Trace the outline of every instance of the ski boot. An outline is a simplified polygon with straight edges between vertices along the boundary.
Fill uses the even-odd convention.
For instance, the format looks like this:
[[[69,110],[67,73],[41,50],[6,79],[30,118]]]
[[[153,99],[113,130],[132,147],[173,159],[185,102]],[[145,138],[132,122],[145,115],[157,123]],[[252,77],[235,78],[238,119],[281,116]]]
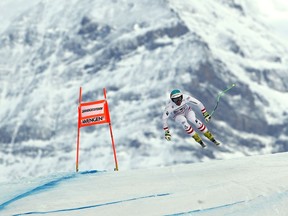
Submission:
[[[211,133],[212,132],[208,131],[204,133],[205,138],[206,137],[212,142],[216,145],[219,146],[220,144],[221,143],[216,140],[215,139]]]
[[[203,148],[207,147],[206,146],[197,133],[195,133],[192,137],[194,138],[196,142],[198,142],[201,146]]]

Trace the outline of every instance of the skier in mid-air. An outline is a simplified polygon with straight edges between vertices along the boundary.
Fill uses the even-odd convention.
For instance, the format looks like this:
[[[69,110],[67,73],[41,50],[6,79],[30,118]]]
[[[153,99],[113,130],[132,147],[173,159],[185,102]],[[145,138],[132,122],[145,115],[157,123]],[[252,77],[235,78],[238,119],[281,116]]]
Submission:
[[[170,115],[178,123],[182,124],[183,128],[184,128],[188,135],[190,135],[200,144],[203,149],[206,145],[188,122],[190,122],[211,141],[216,145],[220,145],[219,141],[216,141],[214,137],[204,124],[196,117],[195,113],[189,105],[189,103],[197,106],[201,111],[204,117],[206,122],[209,122],[211,118],[210,114],[206,110],[205,106],[198,100],[190,95],[184,94],[180,90],[176,89],[170,93],[170,99],[171,99],[165,108],[162,119],[163,121],[163,128],[165,132],[165,139],[170,142],[171,136],[167,122]]]

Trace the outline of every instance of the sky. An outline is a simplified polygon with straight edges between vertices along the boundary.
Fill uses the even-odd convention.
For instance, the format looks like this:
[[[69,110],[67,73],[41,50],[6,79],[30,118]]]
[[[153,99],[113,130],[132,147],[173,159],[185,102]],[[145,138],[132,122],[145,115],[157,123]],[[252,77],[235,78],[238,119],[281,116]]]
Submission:
[[[264,23],[272,27],[277,35],[288,43],[288,1],[286,0],[241,0],[244,1],[247,8],[249,10]]]
[[[93,170],[68,173],[57,173],[49,176],[30,179],[24,179],[0,185],[0,216],[40,215],[55,216],[67,215],[72,216],[123,215],[127,216],[132,215],[144,216],[157,215],[166,215],[173,216],[177,215],[226,216],[241,216],[245,215],[262,216],[269,216],[273,215],[286,216],[288,211],[288,183],[287,179],[288,167],[288,153],[279,153],[268,155],[262,155],[190,164],[186,164],[164,167],[123,171],[99,171]]]
[[[31,1],[27,0],[1,0],[0,3],[0,15],[1,13],[0,20],[1,24],[0,28],[0,32],[4,31],[9,25],[11,21],[12,21],[24,11],[28,9],[34,5],[41,1],[42,0],[35,0]]]

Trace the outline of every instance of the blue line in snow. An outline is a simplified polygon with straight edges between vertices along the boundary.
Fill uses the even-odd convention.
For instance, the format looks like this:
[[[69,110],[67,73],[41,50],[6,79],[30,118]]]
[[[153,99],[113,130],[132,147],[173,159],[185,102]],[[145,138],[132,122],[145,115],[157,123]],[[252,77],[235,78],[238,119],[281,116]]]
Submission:
[[[26,192],[19,195],[1,204],[0,205],[0,211],[2,210],[9,205],[14,202],[36,193],[46,190],[48,188],[52,188],[56,186],[61,182],[66,180],[74,178],[80,174],[80,175],[93,174],[98,172],[100,171],[95,170],[91,170],[89,171],[85,171],[77,173],[74,173],[70,175],[64,176],[60,178],[49,182],[39,186]]]
[[[103,206],[112,205],[121,203],[126,202],[133,201],[141,199],[144,199],[157,197],[166,196],[170,195],[170,193],[165,193],[161,194],[157,194],[145,196],[140,197],[132,198],[129,199],[116,201],[99,204],[87,206],[78,207],[65,209],[56,210],[41,212],[30,212],[22,213],[14,215],[13,216],[29,215],[36,214],[44,214],[57,213],[62,212],[77,211],[85,209],[95,208]]]
[[[182,212],[173,214],[165,215],[166,216],[177,216],[182,215],[195,213],[200,212],[210,211],[212,210],[219,209],[223,208],[228,207],[239,204],[246,202],[244,201],[238,201],[238,202],[227,204],[219,206],[211,207],[212,208],[201,209],[201,210],[199,209],[186,212]]]

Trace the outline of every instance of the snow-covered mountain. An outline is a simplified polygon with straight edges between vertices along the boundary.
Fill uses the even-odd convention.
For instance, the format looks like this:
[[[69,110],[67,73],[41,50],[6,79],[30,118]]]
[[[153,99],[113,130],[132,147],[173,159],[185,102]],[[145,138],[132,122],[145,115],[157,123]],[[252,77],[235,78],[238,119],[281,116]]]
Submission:
[[[269,29],[266,25],[258,21],[246,8],[242,1],[224,0],[207,0],[202,2],[186,0],[133,1],[129,0],[64,0],[60,3],[55,1],[42,0],[14,18],[8,27],[0,36],[0,101],[1,105],[0,144],[0,162],[3,169],[3,178],[16,178],[29,175],[38,175],[54,171],[74,170],[77,124],[77,113],[79,86],[83,87],[83,101],[89,101],[103,98],[102,88],[106,87],[120,169],[126,169],[203,161],[215,158],[221,159],[247,155],[287,151],[287,141],[288,103],[285,98],[288,94],[288,61],[287,48]],[[232,83],[238,85],[222,98],[212,121],[207,126],[223,144],[220,149],[210,145],[204,150],[185,134],[182,128],[171,121],[170,126],[173,140],[169,144],[164,140],[161,122],[162,112],[170,91],[176,87],[192,94],[203,102],[209,111],[214,107],[218,93]],[[94,127],[82,128],[80,160],[80,169],[113,169],[113,159],[108,125]]]

